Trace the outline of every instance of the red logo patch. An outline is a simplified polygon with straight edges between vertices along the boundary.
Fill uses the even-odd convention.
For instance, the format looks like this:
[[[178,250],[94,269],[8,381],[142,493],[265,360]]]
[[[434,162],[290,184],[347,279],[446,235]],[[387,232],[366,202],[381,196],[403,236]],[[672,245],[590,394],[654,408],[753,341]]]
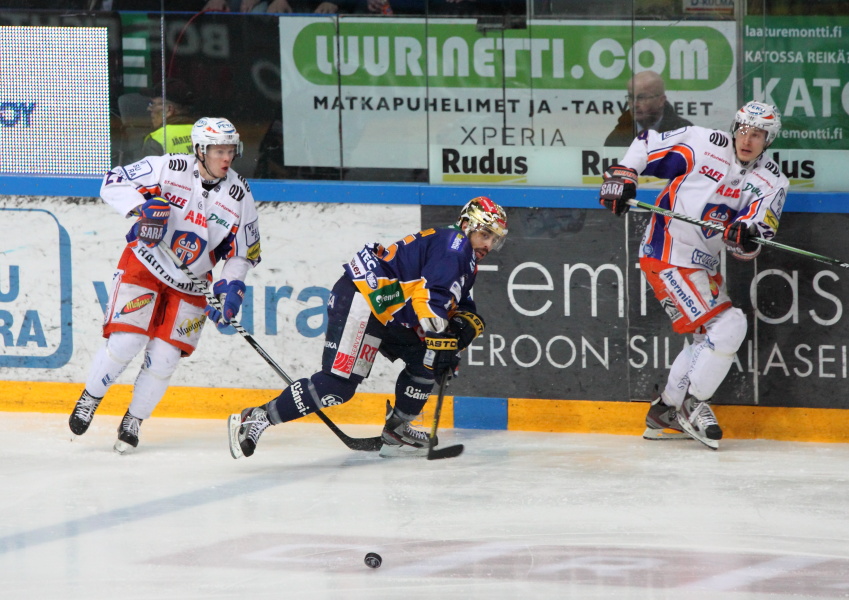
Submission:
[[[124,305],[120,312],[123,315],[132,313],[137,311],[152,303],[154,299],[154,293],[147,293],[131,300]]]
[[[354,363],[354,356],[338,352],[336,355],[332,369],[344,373],[350,374]]]

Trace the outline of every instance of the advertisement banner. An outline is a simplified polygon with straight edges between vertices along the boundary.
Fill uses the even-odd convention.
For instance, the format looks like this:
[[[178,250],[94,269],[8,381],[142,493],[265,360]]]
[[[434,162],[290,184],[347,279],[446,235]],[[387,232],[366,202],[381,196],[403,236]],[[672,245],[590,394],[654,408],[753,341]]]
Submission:
[[[106,27],[34,27],[0,26],[0,163],[0,173],[40,173],[101,174],[110,167],[109,66],[107,31]]]
[[[463,396],[565,400],[647,400],[654,397],[687,338],[673,333],[667,315],[656,300],[637,266],[637,248],[649,215],[636,209],[619,219],[600,209],[564,208],[508,208],[509,236],[502,250],[490,253],[480,264],[473,295],[487,328],[463,354],[459,379],[452,383],[451,394]],[[92,359],[103,343],[101,327],[115,267],[130,223],[97,199],[0,197],[0,216],[11,225],[0,246],[0,363],[5,381],[84,382]],[[748,331],[729,374],[715,396],[717,404],[848,408],[846,394],[849,371],[849,324],[844,305],[849,295],[849,273],[795,253],[768,248],[753,262],[724,259],[721,268],[733,303],[747,314]],[[445,226],[456,221],[459,206],[437,206],[261,202],[259,206],[263,261],[248,274],[240,321],[275,361],[294,378],[309,375],[319,368],[326,327],[326,305],[331,287],[342,273],[342,264],[367,242],[391,243],[423,228]],[[239,335],[206,327],[196,353],[181,362],[172,385],[218,388],[281,389],[284,383]],[[784,213],[778,238],[781,243],[846,260],[849,250],[839,243],[849,225],[849,214]],[[392,395],[400,365],[380,358],[359,391]],[[138,356],[118,382],[131,384],[142,358]]]
[[[743,28],[743,64],[745,97],[763,101],[776,105],[782,114],[783,129],[776,144],[782,148],[797,149],[849,150],[849,56],[849,17],[832,16],[824,17],[795,16],[791,17],[775,17],[753,16],[745,18]]]
[[[5,381],[84,382],[92,359],[103,343],[102,322],[118,260],[126,244],[125,235],[133,221],[122,217],[100,199],[84,198],[0,196],[0,220],[9,225],[0,243],[0,365]],[[319,369],[326,325],[326,303],[332,286],[343,273],[342,265],[365,244],[377,241],[390,243],[420,229],[419,206],[368,204],[355,205],[258,202],[262,252],[260,264],[247,274],[245,299],[239,317],[242,324],[286,372],[296,377],[309,375]],[[171,384],[185,386],[272,389],[285,387],[281,379],[233,329],[223,334],[209,324],[204,330],[196,352],[180,364]],[[398,369],[386,360],[380,360],[360,391],[393,390]],[[140,353],[118,382],[131,384],[143,357]]]
[[[665,384],[669,367],[688,339],[672,332],[671,324],[638,267],[637,249],[649,217],[647,213],[633,210],[619,220],[603,210],[509,208],[509,238],[500,252],[490,254],[481,264],[474,291],[477,305],[487,329],[468,349],[454,393],[463,395],[517,398],[588,400],[651,400]],[[756,261],[745,262],[724,256],[721,268],[732,302],[747,315],[748,331],[729,373],[713,398],[717,404],[846,408],[849,323],[843,308],[849,293],[849,272],[796,254],[767,247]],[[839,248],[829,241],[838,239],[849,224],[849,215],[784,213],[778,238],[782,243],[830,256],[849,258],[849,248]],[[445,222],[453,210],[445,207],[423,207],[423,223]]]
[[[325,17],[281,18],[280,23],[285,156],[290,165],[427,169],[434,145],[442,152],[462,153],[464,148],[485,153],[489,147],[511,147],[515,154],[528,149],[601,147],[627,105],[627,83],[635,71],[655,70],[665,82],[667,99],[678,113],[697,125],[726,128],[737,101],[734,24],[730,22],[675,22],[529,21],[527,29],[480,32],[474,20],[367,19],[340,18],[337,26]],[[504,182],[519,182],[521,166],[514,166]]]
[[[597,186],[602,183],[602,172],[623,157],[627,148],[615,147],[559,147],[469,146],[449,147],[430,145],[430,184],[506,185],[564,187]],[[842,191],[846,184],[842,174],[846,160],[842,153],[823,150],[800,150],[768,149],[767,154],[782,170],[790,182],[790,191]],[[661,189],[668,181],[649,177],[639,177],[640,189]],[[723,130],[728,131],[734,110],[728,110],[729,122]]]

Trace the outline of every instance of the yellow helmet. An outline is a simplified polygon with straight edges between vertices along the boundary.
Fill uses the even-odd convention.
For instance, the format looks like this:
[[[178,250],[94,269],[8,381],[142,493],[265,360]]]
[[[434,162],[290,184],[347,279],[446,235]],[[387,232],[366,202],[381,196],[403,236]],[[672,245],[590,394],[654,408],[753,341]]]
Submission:
[[[461,227],[464,221],[468,221],[467,234],[481,229],[485,229],[495,236],[492,249],[498,250],[503,244],[508,232],[506,212],[501,206],[484,196],[479,196],[469,201],[462,209],[456,225]]]

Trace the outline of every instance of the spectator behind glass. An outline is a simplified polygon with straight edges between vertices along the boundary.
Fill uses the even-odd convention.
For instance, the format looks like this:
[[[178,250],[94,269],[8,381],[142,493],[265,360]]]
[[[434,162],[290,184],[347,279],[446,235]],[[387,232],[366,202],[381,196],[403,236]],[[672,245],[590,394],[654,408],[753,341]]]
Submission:
[[[208,0],[204,10],[211,11],[236,12],[247,13],[268,13],[272,14],[289,13],[304,13],[335,14],[340,12],[340,5],[345,5],[345,2],[335,2],[308,0]]]
[[[382,14],[387,15],[424,15],[428,14],[458,16],[477,16],[491,13],[487,11],[480,11],[481,7],[477,1],[473,0],[357,0],[356,4],[358,13]]]
[[[168,78],[165,82],[165,104],[163,112],[163,98],[161,82],[146,94],[152,97],[148,109],[150,113],[153,130],[144,140],[142,148],[142,156],[160,155],[171,153],[193,154],[191,132],[195,120],[190,113],[195,101],[193,92],[183,81],[173,78]],[[163,124],[163,113],[166,117]]]
[[[679,116],[666,98],[663,79],[655,71],[643,71],[635,74],[629,81],[627,98],[628,107],[620,116],[616,126],[604,142],[604,146],[629,146],[635,137],[643,130],[649,129],[661,132],[669,131],[693,125],[691,122]]]

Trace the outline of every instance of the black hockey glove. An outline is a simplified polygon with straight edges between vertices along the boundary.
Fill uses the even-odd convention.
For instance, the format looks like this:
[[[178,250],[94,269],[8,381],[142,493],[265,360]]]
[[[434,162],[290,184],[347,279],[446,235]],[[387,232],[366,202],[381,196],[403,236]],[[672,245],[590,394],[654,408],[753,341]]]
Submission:
[[[613,165],[603,173],[604,181],[600,189],[600,204],[612,211],[617,217],[629,211],[630,207],[627,201],[636,197],[637,174],[635,170],[621,165]]]
[[[438,333],[434,332],[427,332],[425,335],[425,342],[426,350],[423,362],[424,366],[429,370],[433,372],[435,379],[440,380],[444,372],[448,372],[452,374],[458,362],[458,339],[453,333],[447,332]]]
[[[756,225],[747,223],[740,221],[735,221],[723,231],[723,242],[738,253],[751,254],[759,250],[760,246],[754,239],[761,236]]]
[[[139,240],[147,246],[152,248],[158,244],[164,237],[167,230],[167,223],[170,213],[170,205],[168,201],[160,197],[153,197],[145,202],[139,209],[140,217],[137,223],[137,233]]]
[[[451,317],[449,321],[449,331],[458,337],[458,350],[462,350],[469,346],[473,340],[483,333],[485,326],[484,320],[477,314],[467,311],[457,311]]]

